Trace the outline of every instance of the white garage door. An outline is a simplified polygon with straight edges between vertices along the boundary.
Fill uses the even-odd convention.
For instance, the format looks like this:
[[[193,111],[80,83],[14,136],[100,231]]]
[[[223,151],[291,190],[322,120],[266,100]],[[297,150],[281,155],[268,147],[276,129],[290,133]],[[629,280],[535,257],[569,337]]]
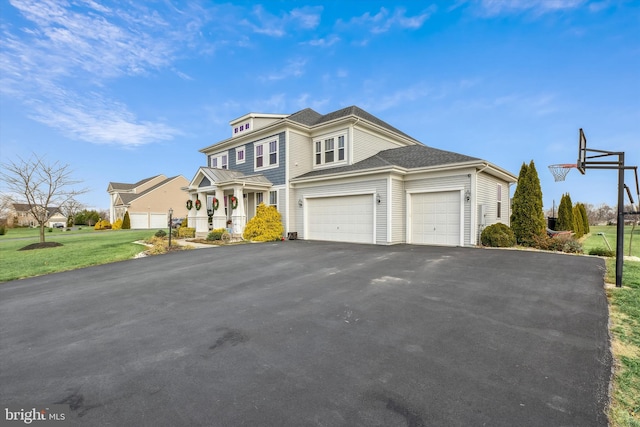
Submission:
[[[461,210],[460,191],[449,191],[445,192],[425,193],[411,194],[411,243],[416,244],[445,245],[461,245],[460,222]]]
[[[146,213],[130,213],[130,219],[131,229],[149,229],[148,216]]]
[[[318,198],[307,199],[306,220],[307,227],[306,238],[310,240],[319,240],[360,243],[374,243],[374,204],[373,195],[355,195],[349,196]]]
[[[168,214],[161,213],[161,214],[156,213],[152,213],[150,217],[151,228],[154,229],[160,229],[167,228],[168,226]]]

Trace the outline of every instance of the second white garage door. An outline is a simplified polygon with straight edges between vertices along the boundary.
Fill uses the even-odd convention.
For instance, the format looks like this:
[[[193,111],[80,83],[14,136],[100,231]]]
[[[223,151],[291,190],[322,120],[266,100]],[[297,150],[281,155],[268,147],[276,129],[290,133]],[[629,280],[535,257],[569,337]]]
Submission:
[[[374,243],[374,200],[372,194],[360,195],[316,198],[310,198],[306,200],[306,239],[313,240],[319,240],[360,243]]]
[[[461,204],[459,191],[445,191],[447,192],[419,193],[411,194],[411,243],[416,244],[447,245],[461,245]]]

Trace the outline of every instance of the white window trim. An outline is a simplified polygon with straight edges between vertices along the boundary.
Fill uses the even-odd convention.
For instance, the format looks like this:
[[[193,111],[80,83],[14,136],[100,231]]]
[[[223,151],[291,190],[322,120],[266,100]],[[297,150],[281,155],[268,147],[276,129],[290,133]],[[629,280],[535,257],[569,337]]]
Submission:
[[[254,161],[254,171],[260,171],[278,168],[279,164],[280,150],[279,138],[276,134],[276,136],[268,138],[255,142],[254,143]],[[276,162],[273,164],[267,164],[270,158],[269,145],[272,141],[276,143]],[[263,152],[262,156],[263,160],[263,166],[259,167],[256,166],[257,158],[257,150],[259,146],[263,146]]]
[[[275,206],[277,210],[278,204],[278,191],[277,189],[275,190],[270,190],[268,195],[269,199],[269,205],[271,206]],[[272,203],[271,198],[272,193],[275,193],[275,203]]]
[[[314,170],[328,167],[334,167],[338,165],[344,165],[348,164],[349,149],[349,145],[348,131],[345,129],[340,131],[315,137],[313,139],[313,155],[312,162]],[[333,150],[334,161],[330,162],[325,162],[326,151],[326,141],[332,138],[334,139]],[[338,160],[339,156],[339,138],[344,137],[344,145],[343,149],[344,155],[344,160]],[[321,150],[320,152],[321,162],[320,164],[316,164],[316,157],[317,155],[316,146],[319,141]]]
[[[246,150],[245,146],[240,146],[242,147],[237,147],[235,148],[236,158],[235,163],[238,164],[244,164],[246,161]],[[243,155],[243,159],[239,159],[238,157],[238,153],[241,152],[245,155]]]
[[[219,166],[215,168],[219,168],[222,169],[222,157],[226,155],[227,157],[227,171],[229,168],[229,156],[228,151],[224,151],[226,152],[220,152],[213,155],[209,156],[209,167],[214,168],[213,163],[213,159],[218,159]]]

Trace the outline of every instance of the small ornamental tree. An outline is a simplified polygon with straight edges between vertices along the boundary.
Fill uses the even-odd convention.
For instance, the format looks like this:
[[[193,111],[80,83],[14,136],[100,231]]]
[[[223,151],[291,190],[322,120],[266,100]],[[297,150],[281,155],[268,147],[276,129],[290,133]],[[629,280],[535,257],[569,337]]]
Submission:
[[[122,222],[121,230],[122,229],[131,229],[130,219],[128,211],[126,212],[125,213]]]
[[[573,219],[573,215],[572,202],[569,193],[567,193],[562,196],[558,210],[558,217],[556,223],[556,230],[561,231],[573,231],[574,223]]]
[[[539,179],[533,159],[528,166],[523,162],[520,172],[516,189],[513,198],[512,204],[511,227],[516,238],[517,243],[527,246],[533,245],[537,238],[545,235],[546,227],[542,205],[542,193]]]
[[[256,215],[247,223],[243,235],[244,240],[257,241],[272,241],[279,240],[283,237],[284,229],[281,218],[281,214],[277,210],[275,206],[268,206],[261,203],[257,208]]]

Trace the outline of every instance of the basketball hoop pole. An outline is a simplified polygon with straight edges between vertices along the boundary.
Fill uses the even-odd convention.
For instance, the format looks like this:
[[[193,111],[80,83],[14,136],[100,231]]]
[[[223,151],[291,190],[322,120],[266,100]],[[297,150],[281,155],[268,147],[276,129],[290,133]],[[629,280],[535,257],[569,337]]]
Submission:
[[[622,287],[623,261],[624,261],[624,210],[624,175],[625,171],[624,160],[624,151],[617,154],[619,158],[618,173],[618,212],[617,227],[616,250],[616,281],[615,286],[619,288]]]

